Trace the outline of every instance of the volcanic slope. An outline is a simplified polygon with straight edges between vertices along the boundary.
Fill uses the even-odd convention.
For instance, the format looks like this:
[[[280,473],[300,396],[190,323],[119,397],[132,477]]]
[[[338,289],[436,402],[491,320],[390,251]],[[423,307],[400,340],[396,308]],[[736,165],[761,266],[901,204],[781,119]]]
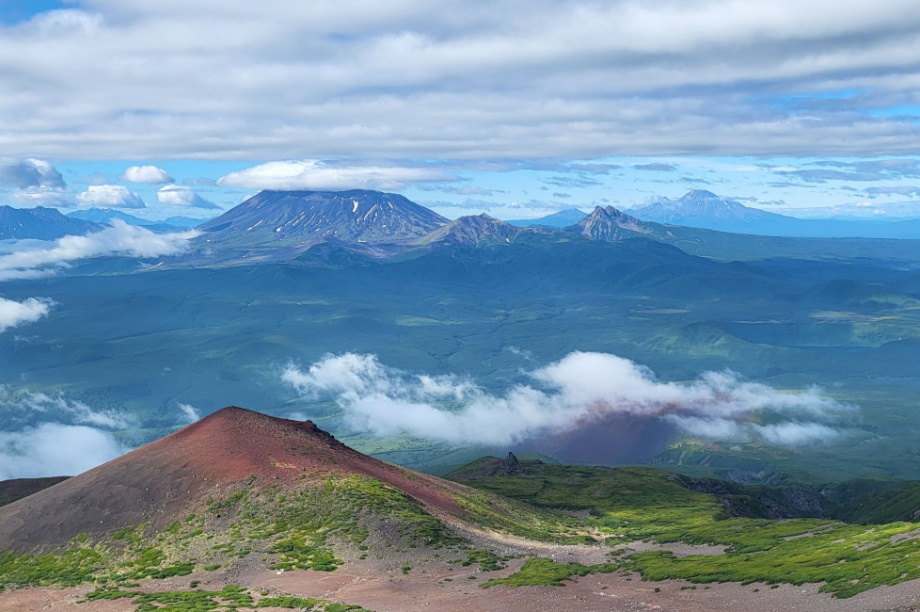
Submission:
[[[335,477],[367,477],[393,487],[437,515],[462,514],[454,495],[463,493],[465,487],[377,460],[354,451],[308,421],[302,422],[276,418],[231,406],[218,411],[181,430],[71,479],[0,508],[0,552],[11,550],[21,552],[59,547],[84,533],[96,540],[118,529],[149,523],[153,533],[199,510],[207,499],[219,500],[248,486],[248,496],[266,487],[301,488]]]
[[[338,192],[292,191],[262,191],[219,217],[199,226],[204,235],[197,240],[203,244],[240,247],[306,247],[329,239],[352,243],[364,242],[379,243],[394,242],[423,236],[449,222],[444,217],[399,195],[363,190]]]

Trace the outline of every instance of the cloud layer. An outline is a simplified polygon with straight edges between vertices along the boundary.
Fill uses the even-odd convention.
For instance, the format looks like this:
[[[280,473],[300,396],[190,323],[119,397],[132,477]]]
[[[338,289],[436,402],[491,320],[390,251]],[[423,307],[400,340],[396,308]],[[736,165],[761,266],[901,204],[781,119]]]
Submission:
[[[70,400],[64,397],[13,389],[0,385],[0,468],[0,480],[18,478],[77,474],[119,456],[128,450],[112,436],[112,431],[130,426],[126,416],[115,413],[95,411],[82,402]]]
[[[158,203],[169,206],[189,208],[214,209],[220,209],[216,204],[203,198],[188,187],[176,185],[168,185],[159,189],[157,193],[157,199]]]
[[[602,157],[607,155],[705,153],[766,155],[916,153],[920,144],[916,110],[920,72],[920,15],[913,0],[811,0],[743,0],[666,2],[563,0],[448,1],[436,4],[412,0],[387,5],[345,0],[292,4],[283,0],[206,2],[94,0],[72,8],[41,13],[28,22],[0,27],[0,89],[16,93],[0,99],[0,143],[7,154],[56,158],[165,158],[278,159],[304,156],[436,159],[487,159],[517,157]]]
[[[345,190],[349,189],[398,190],[414,184],[454,180],[456,176],[435,168],[344,164],[332,164],[318,160],[292,160],[266,163],[226,175],[218,180],[218,185],[263,189],[290,190]]]
[[[194,230],[165,234],[156,234],[143,228],[129,225],[114,218],[109,228],[82,236],[66,236],[54,241],[28,241],[9,254],[0,254],[0,281],[27,278],[37,278],[54,274],[75,260],[106,256],[119,256],[141,258],[174,255],[184,252],[188,247],[188,241],[198,234]]]
[[[328,355],[304,371],[292,365],[284,370],[282,379],[308,398],[332,397],[344,411],[346,423],[356,430],[384,436],[404,433],[459,444],[505,445],[580,429],[607,415],[618,414],[670,421],[691,435],[724,440],[759,440],[776,445],[794,446],[832,439],[841,434],[829,424],[852,409],[812,389],[795,393],[782,392],[761,384],[743,381],[733,372],[708,372],[692,383],[666,383],[656,381],[651,370],[611,354],[574,352],[559,361],[528,373],[532,383],[514,386],[501,396],[488,393],[471,381],[455,376],[414,375],[383,366],[375,356],[355,354]]]
[[[50,312],[53,302],[44,298],[29,298],[21,302],[10,300],[0,297],[0,334],[7,329],[39,320]]]

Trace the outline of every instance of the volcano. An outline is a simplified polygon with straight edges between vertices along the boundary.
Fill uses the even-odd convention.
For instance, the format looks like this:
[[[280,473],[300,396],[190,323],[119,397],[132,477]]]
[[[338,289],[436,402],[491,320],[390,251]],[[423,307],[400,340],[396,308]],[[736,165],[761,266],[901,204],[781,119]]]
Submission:
[[[258,487],[296,485],[334,475],[365,475],[397,488],[434,514],[461,514],[460,508],[450,492],[464,489],[459,485],[374,459],[351,449],[308,421],[296,421],[273,417],[237,407],[226,407],[187,427],[82,474],[0,508],[0,550],[23,552],[61,547],[82,533],[96,538],[121,528],[147,523],[154,532],[187,516],[191,507],[200,506],[204,499],[243,483]]]
[[[338,192],[312,191],[262,191],[220,216],[199,226],[204,235],[198,241],[211,246],[258,247],[276,247],[283,246],[304,248],[329,240],[347,243],[382,243],[397,242],[424,236],[447,223],[446,218],[399,195],[365,190]]]
[[[645,236],[648,232],[643,222],[618,210],[611,205],[605,208],[597,207],[590,214],[574,225],[565,230],[581,234],[593,240],[610,241],[617,241],[640,236]]]

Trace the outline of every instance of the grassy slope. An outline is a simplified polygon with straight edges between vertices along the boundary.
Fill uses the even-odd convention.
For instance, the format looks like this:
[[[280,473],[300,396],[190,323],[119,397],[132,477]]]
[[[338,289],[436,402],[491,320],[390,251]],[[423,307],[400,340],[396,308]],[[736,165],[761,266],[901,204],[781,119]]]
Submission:
[[[713,495],[688,491],[665,472],[648,468],[606,468],[548,465],[523,461],[529,473],[508,477],[484,477],[479,466],[456,472],[451,477],[484,490],[508,496],[541,507],[589,511],[586,525],[599,531],[608,545],[625,544],[633,541],[676,542],[725,546],[725,555],[695,555],[679,558],[665,551],[626,555],[619,564],[651,580],[680,578],[695,582],[725,582],[810,583],[827,582],[821,589],[843,598],[880,585],[920,578],[920,524],[899,522],[868,526],[827,519],[799,519],[776,521],[762,519],[726,518],[724,508]],[[560,569],[542,562],[528,564],[522,576],[511,577],[509,584],[559,574]],[[599,566],[591,571],[610,571],[610,566]],[[572,576],[584,570],[573,566]]]
[[[121,529],[96,542],[83,535],[54,553],[18,555],[0,551],[0,585],[19,587],[54,584],[67,586],[94,581],[109,590],[127,590],[139,580],[188,575],[194,571],[214,571],[231,566],[250,556],[273,569],[335,571],[342,563],[342,551],[353,557],[373,555],[396,564],[411,550],[443,551],[453,557],[466,549],[469,562],[491,567],[501,559],[483,551],[474,551],[444,523],[396,488],[366,476],[330,477],[296,486],[262,485],[254,478],[191,510],[187,516],[155,534],[145,525]],[[566,517],[488,494],[472,491],[455,494],[467,521],[528,537],[554,540],[571,539],[575,532],[574,522]]]

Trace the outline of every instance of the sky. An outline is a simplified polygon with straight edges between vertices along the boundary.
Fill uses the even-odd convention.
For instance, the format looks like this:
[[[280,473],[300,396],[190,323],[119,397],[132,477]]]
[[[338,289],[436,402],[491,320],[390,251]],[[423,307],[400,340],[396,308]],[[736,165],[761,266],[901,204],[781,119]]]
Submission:
[[[0,0],[0,204],[57,206],[66,211],[95,206],[118,207],[151,220],[173,216],[212,217],[261,189],[378,189],[400,193],[447,216],[486,212],[500,218],[532,218],[563,209],[611,205],[628,210],[657,197],[677,198],[692,189],[705,189],[754,207],[799,217],[920,218],[920,11],[915,0],[615,0],[369,1],[115,0]]]

